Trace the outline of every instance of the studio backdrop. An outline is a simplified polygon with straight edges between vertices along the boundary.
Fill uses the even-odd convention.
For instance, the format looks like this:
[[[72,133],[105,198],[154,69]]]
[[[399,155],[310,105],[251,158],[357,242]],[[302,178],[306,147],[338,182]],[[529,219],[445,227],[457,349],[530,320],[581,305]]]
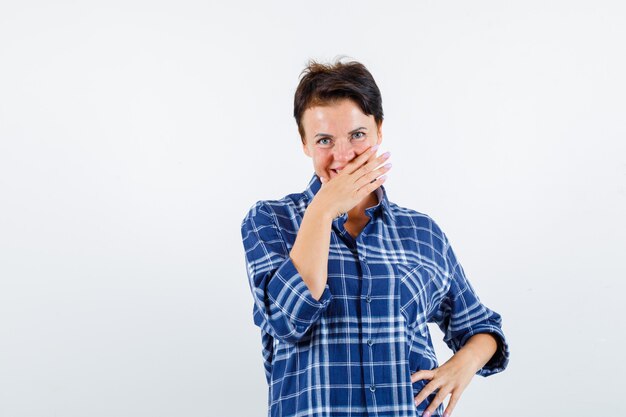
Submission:
[[[300,73],[310,58],[329,62],[342,55],[364,63],[382,91],[384,118],[382,151],[390,150],[394,167],[385,184],[390,201],[432,216],[448,235],[467,276],[485,304],[501,313],[512,354],[507,371],[486,378],[475,376],[455,408],[453,416],[559,416],[624,415],[620,389],[625,371],[622,349],[626,341],[622,313],[626,244],[626,57],[626,7],[620,1],[337,2],[156,1],[129,0],[81,2],[20,1],[0,3],[0,417],[267,416],[267,388],[263,369],[259,328],[255,326],[239,226],[255,202],[305,190],[314,168],[303,152],[293,114],[293,97]],[[430,328],[441,364],[451,355],[437,326]]]

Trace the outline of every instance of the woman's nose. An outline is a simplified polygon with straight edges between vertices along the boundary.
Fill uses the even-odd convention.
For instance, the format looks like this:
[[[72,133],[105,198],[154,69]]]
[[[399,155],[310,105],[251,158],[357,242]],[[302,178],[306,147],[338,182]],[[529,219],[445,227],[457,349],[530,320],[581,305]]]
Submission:
[[[354,158],[355,154],[352,144],[345,144],[339,143],[334,146],[333,151],[333,156],[335,160],[347,162]]]

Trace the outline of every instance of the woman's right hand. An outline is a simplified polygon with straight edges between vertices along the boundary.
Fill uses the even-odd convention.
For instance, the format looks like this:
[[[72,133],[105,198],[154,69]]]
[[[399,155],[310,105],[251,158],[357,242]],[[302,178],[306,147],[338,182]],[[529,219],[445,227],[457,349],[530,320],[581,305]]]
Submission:
[[[317,203],[331,214],[332,218],[339,216],[355,207],[358,203],[385,182],[386,176],[380,176],[392,169],[390,165],[379,167],[390,156],[389,152],[376,157],[377,146],[372,146],[349,162],[335,177],[329,180],[324,177],[319,177],[323,185],[313,198]]]

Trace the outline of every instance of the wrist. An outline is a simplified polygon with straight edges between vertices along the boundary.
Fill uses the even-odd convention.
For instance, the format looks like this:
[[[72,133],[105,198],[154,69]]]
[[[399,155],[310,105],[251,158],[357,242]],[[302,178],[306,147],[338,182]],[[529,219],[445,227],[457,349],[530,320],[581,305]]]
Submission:
[[[460,350],[459,350],[455,356],[459,356],[467,365],[470,368],[474,371],[474,373],[481,369],[484,364],[481,363],[482,359],[479,353],[471,346],[465,346]]]
[[[309,214],[314,217],[325,223],[331,223],[333,219],[332,214],[328,208],[322,205],[317,200],[313,199],[307,208],[305,214]]]

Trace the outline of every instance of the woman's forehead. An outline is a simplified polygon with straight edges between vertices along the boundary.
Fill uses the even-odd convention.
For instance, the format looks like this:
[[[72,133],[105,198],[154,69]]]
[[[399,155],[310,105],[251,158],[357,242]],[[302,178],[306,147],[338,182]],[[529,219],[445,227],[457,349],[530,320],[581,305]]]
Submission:
[[[308,108],[304,113],[303,120],[305,128],[333,130],[340,132],[346,131],[347,132],[360,127],[370,128],[376,124],[373,116],[364,114],[358,106],[350,100],[345,100],[335,104],[323,105],[319,105]]]

